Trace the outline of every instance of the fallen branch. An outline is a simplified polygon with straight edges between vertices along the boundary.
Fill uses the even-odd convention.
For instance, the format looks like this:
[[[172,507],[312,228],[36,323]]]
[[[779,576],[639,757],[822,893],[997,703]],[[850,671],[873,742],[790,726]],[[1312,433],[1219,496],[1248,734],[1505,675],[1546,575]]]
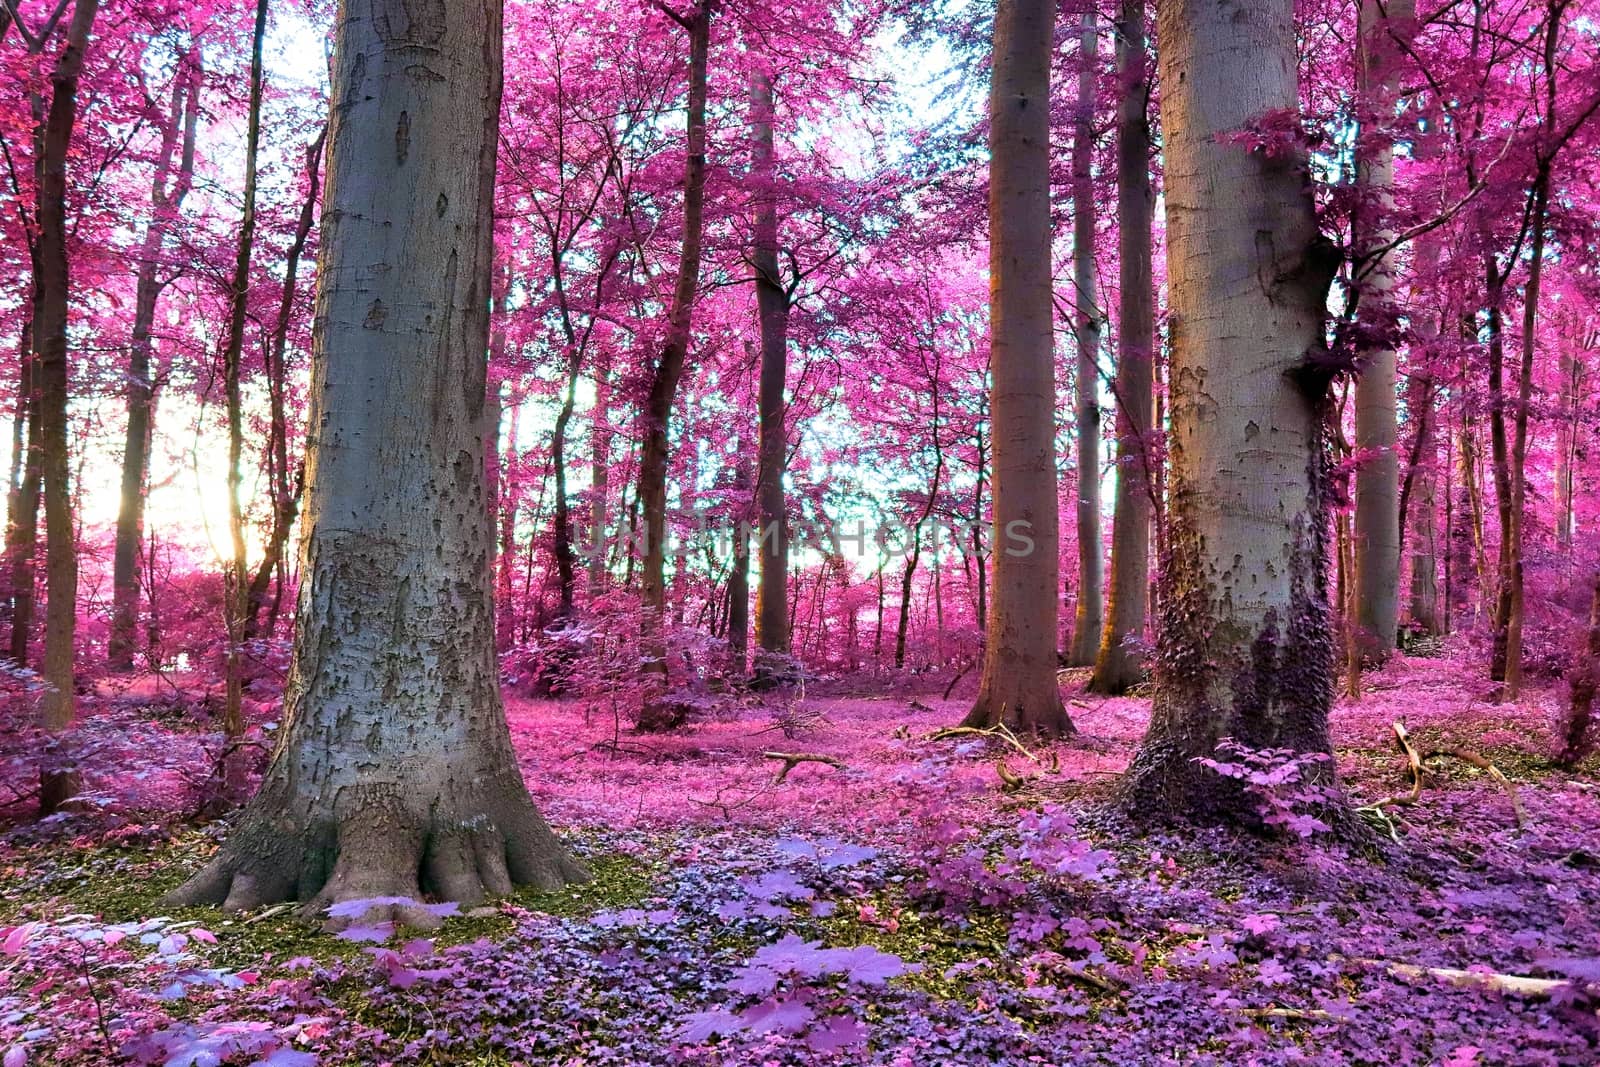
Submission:
[[[774,780],[774,784],[781,784],[799,764],[811,762],[825,764],[839,770],[847,769],[845,763],[836,757],[817,753],[789,753],[771,751],[762,753],[763,758],[783,761],[783,766]]]
[[[1564,988],[1571,986],[1571,982],[1563,979],[1544,979],[1494,972],[1441,967],[1431,967],[1374,959],[1358,959],[1359,963],[1388,970],[1392,974],[1413,979],[1429,977],[1440,979],[1458,987],[1484,990],[1536,998],[1547,998]]]
[[[1427,760],[1442,757],[1454,758],[1485,772],[1504,789],[1512,805],[1516,827],[1521,830],[1526,824],[1526,814],[1514,784],[1490,761],[1478,753],[1463,749],[1438,749],[1421,756],[1412,743],[1404,724],[1397,721],[1392,726],[1398,748],[1407,759],[1407,771],[1411,787],[1407,793],[1383,798],[1363,807],[1360,811],[1370,813],[1387,823],[1392,822],[1384,811],[1386,807],[1415,805],[1421,798],[1426,771],[1425,766]]]
[[[971,671],[977,661],[969,661],[952,679],[944,691],[942,699],[948,700],[957,684]]]
[[[1424,759],[1447,756],[1460,760],[1485,772],[1502,786],[1506,792],[1511,803],[1517,828],[1522,829],[1526,823],[1526,815],[1514,785],[1494,764],[1478,753],[1462,749],[1443,749],[1430,752]]]
[[[1238,1013],[1249,1018],[1264,1019],[1276,1019],[1300,1021],[1321,1021],[1338,1018],[1333,1013],[1322,1009],[1302,1009],[1273,1007],[1271,1008],[1246,1008],[1238,1009]]]

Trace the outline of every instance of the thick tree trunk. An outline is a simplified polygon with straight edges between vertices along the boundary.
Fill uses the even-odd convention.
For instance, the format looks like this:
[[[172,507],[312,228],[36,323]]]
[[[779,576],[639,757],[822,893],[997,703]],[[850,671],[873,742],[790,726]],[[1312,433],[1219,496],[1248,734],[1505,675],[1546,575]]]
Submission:
[[[585,877],[536,812],[518,768],[501,705],[493,645],[492,528],[485,488],[486,388],[493,192],[500,83],[500,0],[461,0],[453,4],[347,3],[337,16],[329,177],[314,335],[306,521],[296,642],[279,745],[260,791],[212,863],[166,899],[169,905],[222,901],[230,909],[300,898],[313,910],[340,900],[430,895],[469,903],[523,882],[550,889]],[[397,917],[423,923],[426,917],[399,905]]]
[[[1116,374],[1117,484],[1114,506],[1109,617],[1089,684],[1091,692],[1122,694],[1142,679],[1141,655],[1133,644],[1144,635],[1148,594],[1151,497],[1150,459],[1146,445],[1152,427],[1154,322],[1155,295],[1152,268],[1153,195],[1149,169],[1150,135],[1147,107],[1150,86],[1145,53],[1144,0],[1123,0],[1117,28],[1118,108],[1118,150],[1117,173],[1120,280],[1120,320]]]
[[[669,426],[674,402],[687,359],[702,256],[706,155],[706,108],[709,43],[715,0],[701,0],[689,16],[672,15],[689,34],[690,54],[688,76],[683,231],[677,275],[669,309],[665,342],[653,371],[642,417],[643,440],[638,475],[638,496],[645,526],[640,581],[644,616],[646,673],[659,676],[659,686],[665,688],[667,665],[664,633],[665,609],[666,497],[670,455]],[[651,695],[641,711],[639,726],[644,729],[664,729],[678,724],[677,716]]]
[[[963,724],[985,728],[1000,723],[1031,733],[1057,735],[1073,733],[1056,681],[1059,595],[1058,508],[1055,456],[1055,395],[1050,254],[1049,151],[1050,64],[1055,6],[1054,0],[1001,0],[996,14],[990,106],[991,410],[994,520],[993,583],[979,693]]]
[[[75,715],[74,669],[77,597],[76,533],[69,482],[68,424],[69,370],[67,339],[70,280],[66,217],[67,163],[76,120],[78,83],[99,0],[77,0],[67,32],[66,45],[52,75],[52,94],[43,132],[37,208],[38,300],[35,311],[37,415],[46,526],[46,565],[47,597],[42,676],[46,689],[41,704],[42,725],[49,731],[62,731],[71,725]],[[48,814],[77,792],[76,776],[68,771],[46,770],[41,783],[40,811]]]
[[[154,400],[151,360],[153,348],[151,335],[158,301],[165,283],[158,275],[169,234],[192,182],[197,131],[200,78],[197,49],[182,58],[172,86],[170,104],[151,188],[151,208],[139,254],[127,387],[127,419],[121,482],[121,495],[113,552],[113,603],[107,646],[108,665],[115,671],[132,670],[137,643],[140,596],[139,552],[145,539],[143,527]],[[170,181],[175,157],[179,160],[176,180]]]
[[[1506,682],[1508,654],[1508,626],[1512,609],[1512,585],[1510,579],[1512,560],[1514,496],[1509,434],[1506,418],[1507,401],[1504,383],[1505,351],[1503,312],[1504,277],[1490,253],[1486,270],[1488,392],[1490,411],[1490,451],[1497,517],[1499,521],[1499,547],[1492,586],[1483,583],[1481,595],[1491,602],[1492,639],[1490,669],[1491,681]]]
[[[1099,358],[1102,317],[1097,301],[1095,206],[1092,172],[1094,141],[1093,129],[1098,38],[1095,11],[1084,13],[1082,24],[1072,162],[1075,336],[1077,351],[1076,394],[1076,429],[1078,464],[1076,522],[1078,561],[1078,588],[1068,663],[1077,667],[1093,665],[1101,643],[1104,620],[1104,566],[1101,528]]]
[[[1398,629],[1400,558],[1400,526],[1398,492],[1397,354],[1392,344],[1373,341],[1358,353],[1361,369],[1355,386],[1356,448],[1368,453],[1356,472],[1354,527],[1354,638],[1364,660],[1383,663],[1395,646]],[[1413,20],[1411,0],[1361,0],[1359,16],[1359,92],[1365,122],[1388,122],[1393,111],[1398,72],[1390,33],[1403,34]],[[1393,241],[1395,235],[1387,220],[1393,205],[1394,162],[1392,145],[1386,142],[1357,154],[1357,181],[1362,199],[1358,209],[1359,239],[1364,250],[1377,250]],[[1363,265],[1359,314],[1370,332],[1381,332],[1383,322],[1392,315],[1393,266],[1387,254]]]
[[[778,257],[778,220],[775,165],[773,84],[769,75],[758,73],[751,78],[752,176],[758,182],[751,259],[754,270],[761,342],[758,408],[759,432],[757,481],[759,574],[756,629],[760,649],[765,652],[787,654],[790,649],[787,582],[789,559],[789,535],[783,482],[788,450],[785,397],[790,296],[781,279]]]
[[[1158,6],[1173,343],[1171,370],[1170,548],[1163,575],[1154,708],[1148,733],[1121,787],[1125,805],[1142,816],[1178,815],[1256,825],[1260,814],[1240,785],[1201,764],[1225,737],[1256,749],[1277,748],[1311,756],[1330,753],[1328,715],[1333,683],[1333,637],[1327,598],[1327,372],[1318,370],[1327,291],[1338,257],[1318,232],[1305,158],[1251,150],[1226,137],[1261,115],[1298,107],[1293,0],[1219,4],[1209,0],[1160,0]],[[1331,781],[1331,760],[1318,773]]]

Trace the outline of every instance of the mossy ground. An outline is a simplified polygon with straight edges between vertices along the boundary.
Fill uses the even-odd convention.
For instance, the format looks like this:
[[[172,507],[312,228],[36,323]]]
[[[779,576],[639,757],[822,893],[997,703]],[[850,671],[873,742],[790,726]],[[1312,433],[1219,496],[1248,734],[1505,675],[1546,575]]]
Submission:
[[[108,923],[133,922],[160,916],[203,926],[217,935],[218,943],[208,956],[217,966],[237,968],[259,967],[264,957],[279,961],[304,956],[323,964],[360,958],[364,945],[336,937],[292,906],[280,905],[232,916],[215,907],[161,908],[158,900],[200,868],[216,847],[216,835],[196,829],[154,845],[81,847],[66,841],[32,845],[0,858],[0,923],[8,924],[77,914],[90,915]],[[629,906],[643,900],[661,873],[659,866],[625,854],[600,852],[584,856],[594,878],[588,883],[554,891],[520,889],[498,903],[558,917],[577,917],[603,910]],[[451,916],[431,936],[440,948],[481,939],[500,940],[511,932],[515,919],[498,907],[493,914]]]

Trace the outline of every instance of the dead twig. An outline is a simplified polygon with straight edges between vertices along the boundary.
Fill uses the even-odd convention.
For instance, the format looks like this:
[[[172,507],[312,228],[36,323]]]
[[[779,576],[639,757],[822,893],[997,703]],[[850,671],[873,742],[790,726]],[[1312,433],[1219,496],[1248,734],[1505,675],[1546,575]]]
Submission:
[[[1526,815],[1515,786],[1494,764],[1478,753],[1463,749],[1442,749],[1429,752],[1425,759],[1447,756],[1457,759],[1483,771],[1500,784],[1505,791],[1511,803],[1517,828],[1522,830],[1526,823]]]
[[[1504,789],[1512,805],[1516,827],[1520,830],[1526,826],[1526,814],[1515,786],[1491,761],[1471,750],[1450,748],[1432,750],[1422,756],[1412,743],[1403,722],[1395,722],[1392,727],[1398,748],[1407,760],[1407,771],[1411,787],[1407,793],[1383,798],[1359,809],[1390,825],[1393,834],[1392,821],[1383,809],[1395,806],[1411,806],[1417,804],[1421,798],[1426,772],[1426,760],[1442,757],[1454,758],[1485,772]]]
[[[762,753],[763,758],[783,761],[783,767],[778,773],[773,784],[781,784],[799,764],[811,762],[825,764],[839,770],[847,769],[845,763],[836,757],[818,753],[789,753],[771,751]]]

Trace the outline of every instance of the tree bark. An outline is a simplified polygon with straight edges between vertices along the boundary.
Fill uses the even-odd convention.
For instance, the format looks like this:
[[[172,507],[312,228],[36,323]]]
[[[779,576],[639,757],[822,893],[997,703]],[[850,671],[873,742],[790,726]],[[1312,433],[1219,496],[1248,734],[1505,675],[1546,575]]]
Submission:
[[[70,276],[66,218],[67,165],[77,114],[77,90],[90,34],[98,9],[98,0],[77,0],[68,28],[65,48],[52,74],[52,94],[43,132],[37,208],[38,300],[35,311],[37,413],[45,516],[47,601],[42,677],[47,687],[41,703],[42,725],[52,733],[70,727],[75,715],[74,674],[77,578],[76,535],[69,482],[68,423],[69,373],[67,340]],[[48,814],[77,792],[76,776],[68,771],[46,770],[41,783],[40,811]]]
[[[493,644],[492,531],[484,467],[493,190],[500,90],[501,8],[499,1],[346,3],[337,15],[329,173],[313,346],[306,523],[295,651],[279,745],[259,792],[212,863],[166,899],[167,906],[219,901],[232,910],[297,898],[314,910],[337,901],[390,896],[475,901],[521,882],[549,889],[587,876],[540,819],[521,777],[501,706]],[[420,924],[427,918],[402,905],[377,910]]]
[[[1133,813],[1260,825],[1255,803],[1238,784],[1201,764],[1225,737],[1256,749],[1277,748],[1312,756],[1330,754],[1328,723],[1334,672],[1333,636],[1326,590],[1328,377],[1320,360],[1327,289],[1339,256],[1318,232],[1304,153],[1252,150],[1223,137],[1267,113],[1298,108],[1293,0],[1241,3],[1206,0],[1160,0],[1158,8],[1172,317],[1170,520],[1168,559],[1164,565],[1154,707],[1149,730],[1121,786],[1122,801]],[[1316,772],[1331,782],[1331,759]]]
[[[1143,672],[1140,651],[1134,646],[1145,630],[1149,577],[1149,549],[1152,482],[1147,444],[1153,417],[1154,290],[1152,260],[1153,197],[1149,166],[1150,134],[1147,110],[1150,86],[1145,51],[1144,0],[1123,0],[1117,28],[1118,108],[1118,148],[1117,173],[1120,282],[1119,334],[1116,374],[1117,484],[1114,504],[1109,617],[1088,687],[1095,693],[1121,694],[1140,682]]]
[[[1083,14],[1072,161],[1075,336],[1077,351],[1076,398],[1076,429],[1078,460],[1076,527],[1079,569],[1077,598],[1068,662],[1073,666],[1092,666],[1101,643],[1104,620],[1104,569],[1101,525],[1099,363],[1102,317],[1097,301],[1095,208],[1092,172],[1094,103],[1098,47],[1097,14],[1092,10]]]
[[[1055,424],[1049,163],[1050,62],[1056,4],[1051,0],[1000,0],[995,20],[990,111],[991,438],[994,527],[993,581],[979,693],[963,724],[982,728],[1001,723],[1018,730],[1050,736],[1073,733],[1056,681],[1059,572]]]
[[[1382,663],[1396,646],[1399,613],[1400,533],[1398,470],[1397,357],[1394,346],[1369,335],[1386,332],[1385,321],[1392,317],[1393,255],[1384,255],[1361,265],[1359,314],[1369,336],[1357,355],[1360,371],[1355,387],[1356,448],[1365,454],[1356,471],[1354,530],[1354,644],[1366,662]],[[1392,117],[1398,74],[1391,34],[1405,34],[1413,18],[1411,0],[1361,0],[1359,15],[1359,97],[1365,123],[1387,122]],[[1388,218],[1393,208],[1394,159],[1392,142],[1383,141],[1375,147],[1358,149],[1357,164],[1359,242],[1366,251],[1385,247],[1396,239]]]
[[[752,143],[752,177],[758,183],[751,260],[754,270],[761,342],[759,386],[759,432],[757,480],[759,571],[756,630],[761,651],[783,655],[789,653],[788,596],[789,535],[783,482],[788,450],[785,397],[790,296],[782,282],[778,259],[778,221],[774,135],[774,103],[772,77],[759,72],[751,80]]]
[[[21,469],[8,519],[6,559],[10,589],[10,630],[8,636],[8,657],[19,667],[27,667],[36,603],[36,562],[41,473],[41,450],[36,383],[37,350],[34,340],[33,317],[30,313],[21,345],[17,419],[25,424],[25,432],[14,432],[14,440],[20,442]],[[36,284],[31,298],[34,314],[38,309]]]
[[[138,555],[144,540],[143,528],[152,425],[154,393],[151,334],[159,299],[166,282],[158,276],[164,249],[193,179],[200,79],[198,47],[180,59],[152,183],[150,215],[140,247],[136,284],[135,311],[130,341],[127,387],[127,419],[121,481],[121,495],[113,552],[113,604],[107,646],[108,665],[115,671],[132,670],[137,643],[140,596]],[[178,159],[177,177],[171,181],[174,158]]]
[[[732,495],[735,505],[731,511],[732,523],[732,545],[730,569],[727,588],[727,638],[734,671],[741,673],[745,670],[749,641],[749,584],[750,542],[748,516],[750,507],[751,471],[745,445],[746,439],[742,434],[736,444],[737,458],[732,486]]]
[[[668,12],[688,33],[690,48],[688,76],[683,232],[677,275],[669,309],[666,338],[651,377],[642,420],[644,433],[638,476],[638,494],[645,528],[640,580],[643,611],[645,669],[665,688],[667,665],[664,631],[665,611],[666,496],[670,455],[669,426],[673,405],[686,362],[702,257],[706,154],[706,108],[709,43],[715,0],[702,0],[687,17]],[[647,697],[639,722],[641,729],[661,729],[677,725],[677,719],[654,695]]]

